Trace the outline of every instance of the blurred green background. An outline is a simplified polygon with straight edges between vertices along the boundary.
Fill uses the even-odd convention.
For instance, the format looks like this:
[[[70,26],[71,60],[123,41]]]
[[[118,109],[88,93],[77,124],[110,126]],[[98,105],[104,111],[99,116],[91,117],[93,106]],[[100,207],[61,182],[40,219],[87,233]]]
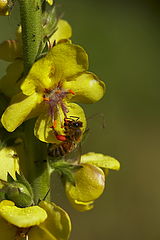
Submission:
[[[73,226],[71,240],[95,240],[99,239],[120,240],[160,240],[160,190],[158,186],[160,179],[160,148],[159,144],[160,140],[160,93],[159,63],[160,57],[160,46],[159,16],[160,5],[159,1],[133,1],[83,0],[79,1],[71,0],[65,1],[56,1],[60,12],[64,13],[64,18],[68,20],[72,26],[73,30],[73,42],[77,43],[83,46],[89,54],[90,64],[90,70],[96,73],[102,80],[106,82],[107,88],[105,97],[98,103],[84,107],[89,117],[96,113],[104,113],[106,125],[104,129],[102,128],[103,120],[99,117],[92,118],[89,122],[89,126],[90,132],[83,149],[84,153],[90,151],[101,152],[117,158],[121,163],[121,170],[118,172],[110,172],[106,184],[106,189],[102,197],[96,201],[94,209],[90,212],[80,213],[72,209],[66,200],[60,186],[56,186],[57,191],[53,193],[53,198],[68,211],[71,217]],[[10,18],[0,17],[0,40],[12,38],[18,19],[18,15]],[[1,76],[4,72],[4,66],[1,60]]]

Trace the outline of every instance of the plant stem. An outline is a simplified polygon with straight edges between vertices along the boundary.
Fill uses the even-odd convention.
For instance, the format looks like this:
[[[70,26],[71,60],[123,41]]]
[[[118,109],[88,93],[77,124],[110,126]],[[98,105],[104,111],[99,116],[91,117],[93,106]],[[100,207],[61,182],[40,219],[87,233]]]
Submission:
[[[23,52],[24,66],[24,74],[27,74],[29,70],[35,61],[42,41],[42,15],[41,4],[41,0],[19,0],[20,8],[20,13],[22,29]]]
[[[35,123],[35,120],[28,120],[24,125],[24,134],[25,132],[24,138],[25,136],[24,143],[24,148],[26,156],[25,159],[28,161],[24,163],[25,169],[26,167],[25,172],[27,172],[27,179],[30,183],[33,189],[34,194],[35,198],[35,203],[37,203],[39,199],[43,199],[48,191],[50,187],[50,175],[49,168],[48,164],[46,160],[47,152],[45,143],[41,142],[34,136],[33,131]]]
[[[33,133],[35,120],[28,120],[24,125],[24,156],[21,161],[22,170],[24,171],[26,176],[28,180],[32,186],[35,198],[35,203],[37,203],[39,199],[43,199],[48,191],[50,184],[50,180],[48,163],[44,161],[47,155],[46,150],[46,144],[41,142],[35,137]],[[18,0],[20,7],[20,13],[22,29],[23,54],[24,66],[24,75],[26,75],[34,63],[37,57],[42,41],[42,0]]]

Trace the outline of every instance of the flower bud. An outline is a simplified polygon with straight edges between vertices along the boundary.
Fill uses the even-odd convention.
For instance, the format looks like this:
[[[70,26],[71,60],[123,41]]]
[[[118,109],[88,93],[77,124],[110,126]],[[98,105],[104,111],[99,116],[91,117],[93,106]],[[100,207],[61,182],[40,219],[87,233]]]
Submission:
[[[32,205],[33,202],[32,197],[26,186],[21,183],[17,182],[13,182],[13,183],[7,185],[5,189],[5,196],[7,200],[10,200],[14,202],[16,206],[21,207],[26,207]]]
[[[97,199],[103,193],[105,185],[105,176],[103,171],[99,168],[93,165],[87,164],[81,164],[82,168],[81,168],[74,173],[75,186],[69,182],[66,182],[66,186],[65,187],[67,196],[69,200],[76,209],[80,211],[90,210],[93,206],[93,201]]]

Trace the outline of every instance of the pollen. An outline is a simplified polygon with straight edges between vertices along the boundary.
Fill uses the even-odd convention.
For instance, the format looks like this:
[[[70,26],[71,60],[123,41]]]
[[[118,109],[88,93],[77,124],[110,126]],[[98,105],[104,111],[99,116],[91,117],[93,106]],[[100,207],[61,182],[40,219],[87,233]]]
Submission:
[[[69,89],[68,92],[74,95],[75,95],[75,92],[71,89]]]

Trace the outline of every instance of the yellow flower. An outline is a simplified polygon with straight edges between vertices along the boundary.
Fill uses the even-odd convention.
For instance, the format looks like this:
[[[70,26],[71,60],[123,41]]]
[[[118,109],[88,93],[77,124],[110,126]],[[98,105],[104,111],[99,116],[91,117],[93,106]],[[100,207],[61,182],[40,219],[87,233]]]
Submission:
[[[11,240],[15,239],[19,240],[26,237],[26,239],[39,240],[43,239],[44,240],[67,240],[69,237],[71,229],[71,224],[70,219],[68,215],[64,210],[57,206],[53,203],[42,201],[40,202],[39,206],[33,206],[24,208],[20,208],[16,207],[12,201],[3,200],[0,204],[0,218],[1,238],[7,240]]]
[[[88,153],[81,156],[81,160],[80,164],[82,167],[74,173],[75,185],[67,181],[65,186],[66,194],[73,207],[79,211],[84,211],[89,210],[93,208],[93,204],[96,199],[100,197],[104,190],[105,184],[105,173],[107,173],[108,169],[117,170],[119,170],[120,166],[119,162],[115,159],[105,155],[97,153],[91,153]]]
[[[72,116],[78,117],[83,124],[82,131],[84,132],[86,125],[85,115],[81,107],[72,102],[77,102],[90,103],[98,101],[103,96],[105,87],[103,82],[99,80],[97,76],[92,73],[86,71],[88,68],[88,57],[85,51],[80,46],[68,43],[59,43],[49,51],[49,53],[43,58],[34,63],[28,75],[25,79],[21,86],[22,92],[12,98],[11,104],[4,113],[1,120],[3,125],[8,131],[12,132],[21,124],[26,120],[33,117],[39,116],[35,125],[35,134],[41,141],[48,142],[58,142],[51,126],[54,126],[58,134],[63,134],[63,124],[64,118]]]

